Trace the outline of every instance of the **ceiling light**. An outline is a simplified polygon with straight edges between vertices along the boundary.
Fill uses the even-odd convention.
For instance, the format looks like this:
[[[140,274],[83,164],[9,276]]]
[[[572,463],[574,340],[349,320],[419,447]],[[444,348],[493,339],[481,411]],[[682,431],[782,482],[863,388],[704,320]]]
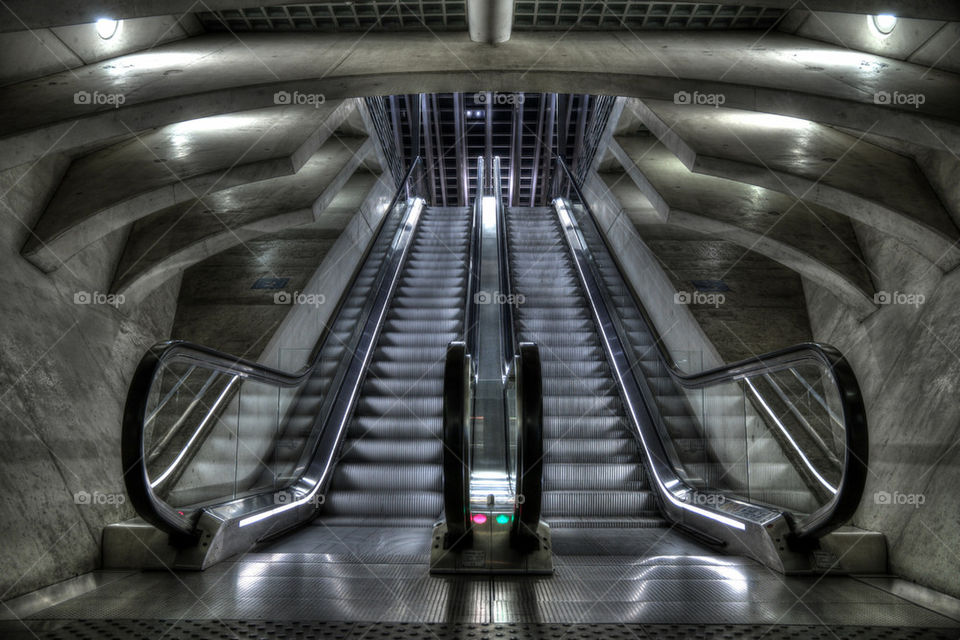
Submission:
[[[97,19],[96,26],[97,33],[101,38],[107,40],[112,38],[117,32],[119,25],[119,21],[117,20],[106,18]]]
[[[894,29],[898,20],[896,16],[889,14],[880,14],[871,16],[871,22],[875,30],[882,35],[889,35]]]

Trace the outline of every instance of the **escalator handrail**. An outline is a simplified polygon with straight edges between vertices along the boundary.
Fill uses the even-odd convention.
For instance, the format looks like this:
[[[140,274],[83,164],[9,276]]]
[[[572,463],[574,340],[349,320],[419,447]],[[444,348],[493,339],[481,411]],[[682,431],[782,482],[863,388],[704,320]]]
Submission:
[[[544,453],[542,371],[538,345],[523,341],[518,347],[519,361],[517,381],[518,457],[516,490],[517,495],[512,532],[522,547],[527,550],[536,547],[538,529],[542,510]]]
[[[503,370],[505,375],[514,360],[514,355],[520,353],[519,335],[516,316],[514,309],[509,255],[510,255],[507,237],[507,225],[500,169],[500,158],[495,156],[493,177],[494,183],[493,195],[496,199],[498,233],[499,255],[500,292],[506,303],[501,305],[501,320],[504,339]]]
[[[846,523],[852,516],[861,501],[866,479],[868,454],[868,432],[865,406],[861,390],[851,366],[844,356],[832,345],[814,342],[805,342],[695,373],[684,372],[671,356],[661,335],[604,234],[600,230],[593,212],[562,156],[555,155],[557,162],[587,213],[587,219],[591,222],[615,265],[652,337],[658,353],[672,379],[687,389],[697,389],[791,368],[802,362],[818,362],[829,370],[840,399],[845,436],[842,474],[833,498],[812,514],[794,522],[794,536],[798,539],[815,539]]]
[[[121,429],[121,456],[125,486],[132,505],[143,519],[171,535],[188,539],[195,536],[193,519],[184,515],[182,511],[171,507],[156,496],[147,473],[144,436],[150,392],[156,377],[167,363],[176,358],[236,377],[284,387],[297,386],[311,376],[319,363],[333,323],[327,322],[311,354],[308,364],[293,373],[201,345],[181,340],[170,340],[157,343],[148,350],[139,363],[128,389]],[[405,193],[404,188],[422,162],[418,155],[414,160],[379,223],[344,292],[352,289],[387,219]],[[336,317],[343,299],[330,317]]]
[[[463,341],[454,341],[448,345],[445,358],[442,411],[443,465],[443,489],[444,511],[447,528],[447,538],[444,542],[446,548],[459,548],[469,543],[471,536],[470,476],[471,470],[470,457],[471,441],[469,436],[470,378],[470,357]]]
[[[479,302],[477,298],[481,266],[481,247],[482,219],[481,198],[485,169],[483,157],[478,157],[477,197],[474,202],[471,213],[471,229],[465,300],[466,304],[464,317],[463,336],[468,354],[476,354],[477,350],[478,330],[478,306]]]

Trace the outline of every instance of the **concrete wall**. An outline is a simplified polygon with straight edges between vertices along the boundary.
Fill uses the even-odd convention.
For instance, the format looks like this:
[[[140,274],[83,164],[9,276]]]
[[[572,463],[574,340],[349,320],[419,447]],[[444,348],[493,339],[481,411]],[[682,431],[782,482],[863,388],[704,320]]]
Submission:
[[[81,304],[106,291],[125,239],[125,230],[117,232],[73,257],[54,274],[47,276],[23,259],[19,253],[38,215],[69,161],[52,156],[34,165],[22,165],[0,174],[0,312],[0,440],[0,567],[0,598],[6,599],[93,569],[99,563],[102,526],[133,516],[125,500],[119,455],[121,418],[128,380],[146,348],[169,334],[179,280],[167,284],[137,308],[115,307],[104,304]]]
[[[870,432],[870,468],[865,495],[853,524],[885,533],[888,542],[890,570],[900,576],[960,597],[957,569],[960,565],[955,542],[960,519],[955,488],[960,485],[960,449],[957,445],[960,426],[960,404],[956,402],[960,367],[960,271],[944,274],[899,242],[868,229],[858,228],[861,246],[871,269],[880,276],[881,290],[924,296],[925,301],[917,306],[906,304],[885,305],[861,324],[816,285],[805,283],[812,327],[817,340],[834,344],[847,356],[856,371],[865,396]],[[885,494],[893,497],[887,504]]]
[[[302,293],[324,296],[327,303],[317,310],[309,306],[297,305],[291,309],[260,355],[260,362],[282,362],[284,368],[291,367],[295,369],[306,364],[306,359],[315,345],[338,302],[343,295],[368,246],[396,191],[396,186],[388,172],[384,172],[369,192],[361,206],[323,258],[322,262],[301,290]],[[302,359],[297,359],[293,354],[298,354]],[[286,350],[287,356],[281,355]]]

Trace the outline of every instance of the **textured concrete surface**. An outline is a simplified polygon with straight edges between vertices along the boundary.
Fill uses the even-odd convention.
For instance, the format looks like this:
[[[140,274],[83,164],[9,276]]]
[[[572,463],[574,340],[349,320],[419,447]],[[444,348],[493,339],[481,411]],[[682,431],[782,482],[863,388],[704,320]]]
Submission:
[[[0,561],[0,592],[7,598],[96,568],[100,553],[100,532],[103,525],[132,516],[123,491],[119,454],[119,427],[128,378],[147,346],[166,336],[173,318],[178,281],[172,281],[139,308],[122,311],[106,304],[76,304],[74,296],[108,292],[109,280],[125,238],[122,232],[113,234],[73,257],[55,276],[45,276],[18,254],[43,203],[66,168],[67,160],[54,156],[36,165],[20,167],[0,175],[0,264],[5,275],[0,284],[0,426]]]
[[[192,15],[174,16],[165,15],[126,21],[119,25],[116,34],[107,41],[96,34],[96,25],[91,21],[84,24],[74,23],[58,28],[8,31],[0,34],[0,49],[5,53],[0,59],[0,85],[38,77],[82,66],[91,63],[195,35],[200,31],[200,25]]]
[[[892,293],[924,296],[923,304],[888,304],[864,323],[858,323],[817,286],[805,283],[814,338],[837,345],[852,362],[865,392],[871,435],[871,458],[866,493],[854,523],[886,533],[891,570],[905,578],[960,596],[955,574],[960,558],[957,554],[954,533],[960,522],[956,508],[956,488],[960,483],[960,409],[955,401],[960,373],[960,319],[955,301],[960,293],[960,278],[957,271],[944,275],[894,239],[885,238],[866,228],[859,232],[867,261],[879,275],[882,288]]]
[[[840,13],[833,11],[811,11],[797,10],[777,27],[783,31],[809,38],[912,62],[944,70],[960,72],[960,51],[954,46],[960,36],[960,27],[957,23],[922,18],[927,16],[903,17],[903,13],[893,13],[900,17],[893,31],[886,35],[879,33],[872,24],[871,15]]]
[[[595,174],[588,182],[586,192],[595,212],[607,224],[606,233],[627,269],[637,269],[632,278],[639,292],[647,297],[644,301],[671,351],[680,359],[693,354],[687,361],[691,371],[737,360],[811,339],[811,334],[800,275],[772,260],[733,243],[687,230],[652,222],[650,212],[622,206],[601,176]],[[728,287],[722,304],[677,304],[675,293],[696,291],[693,280],[722,280]]]

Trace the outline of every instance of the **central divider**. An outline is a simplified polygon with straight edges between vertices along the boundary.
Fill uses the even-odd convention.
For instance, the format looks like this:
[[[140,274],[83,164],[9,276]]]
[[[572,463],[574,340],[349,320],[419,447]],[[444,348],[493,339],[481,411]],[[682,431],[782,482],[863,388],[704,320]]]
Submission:
[[[492,172],[485,172],[484,158],[478,158],[477,188],[463,342],[453,342],[448,347],[444,387],[444,485],[445,521],[435,526],[430,570],[437,573],[552,573],[549,527],[539,520],[542,486],[542,387],[537,345],[517,343],[512,308],[516,302],[510,292],[500,181],[499,157],[493,159]]]

